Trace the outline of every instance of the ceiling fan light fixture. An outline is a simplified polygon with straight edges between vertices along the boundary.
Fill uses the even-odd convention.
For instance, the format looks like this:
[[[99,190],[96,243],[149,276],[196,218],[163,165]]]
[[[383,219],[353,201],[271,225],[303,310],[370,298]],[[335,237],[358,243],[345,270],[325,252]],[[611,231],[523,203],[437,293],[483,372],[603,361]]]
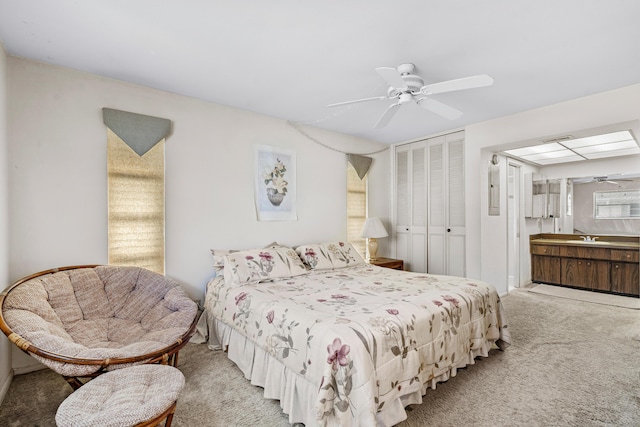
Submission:
[[[360,99],[330,104],[331,107],[376,100],[398,100],[394,104],[390,105],[375,126],[376,130],[385,127],[397,111],[399,106],[412,102],[416,102],[423,108],[450,120],[455,120],[462,116],[462,112],[439,101],[424,97],[432,93],[442,93],[492,85],[494,79],[487,75],[478,75],[426,85],[421,77],[413,74],[416,65],[410,63],[405,63],[395,67],[381,67],[374,69],[387,84],[387,96]],[[416,99],[416,95],[422,98]]]
[[[410,74],[408,75],[403,75],[402,78],[405,82],[408,88],[411,92],[418,93],[420,90],[424,85],[424,80],[420,77],[416,75]]]
[[[410,102],[414,101],[413,95],[411,93],[407,92],[404,92],[400,94],[398,104],[401,105]]]

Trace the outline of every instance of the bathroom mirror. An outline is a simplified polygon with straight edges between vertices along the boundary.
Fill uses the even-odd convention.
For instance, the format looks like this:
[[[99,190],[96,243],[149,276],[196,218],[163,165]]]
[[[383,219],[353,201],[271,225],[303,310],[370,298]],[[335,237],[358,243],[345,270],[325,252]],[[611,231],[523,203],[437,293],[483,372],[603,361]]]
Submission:
[[[624,174],[567,179],[572,183],[572,217],[574,233],[581,234],[607,234],[640,235],[640,173],[636,174]]]

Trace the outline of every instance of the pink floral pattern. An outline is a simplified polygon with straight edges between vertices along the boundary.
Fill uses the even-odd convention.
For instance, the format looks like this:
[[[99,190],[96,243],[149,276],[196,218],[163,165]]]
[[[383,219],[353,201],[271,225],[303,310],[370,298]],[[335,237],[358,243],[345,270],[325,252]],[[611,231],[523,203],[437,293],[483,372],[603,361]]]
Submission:
[[[225,280],[229,285],[236,286],[253,283],[257,283],[277,279],[294,277],[308,273],[308,271],[294,250],[286,247],[279,246],[268,248],[234,252],[224,256],[224,267],[223,271]]]
[[[325,270],[343,268],[366,263],[363,259],[350,242],[334,242],[332,243],[305,245],[298,247],[296,251],[304,263],[309,269],[316,270]]]
[[[303,377],[318,389],[317,410],[319,424],[376,425],[376,412],[384,412],[388,406],[397,408],[401,397],[422,391],[425,387],[447,379],[455,370],[472,362],[475,356],[487,356],[492,344],[505,348],[511,342],[505,315],[495,288],[485,283],[461,278],[410,273],[362,264],[340,270],[338,275],[333,270],[315,271],[301,277],[288,277],[268,283],[245,284],[241,289],[225,284],[224,280],[213,281],[208,290],[205,306],[212,316],[231,326],[278,360],[291,371]]]
[[[348,362],[347,357],[350,351],[349,345],[342,345],[340,338],[335,338],[332,344],[327,345],[327,351],[329,355],[327,359],[327,363],[331,364],[333,370],[337,370],[338,366],[346,366]]]

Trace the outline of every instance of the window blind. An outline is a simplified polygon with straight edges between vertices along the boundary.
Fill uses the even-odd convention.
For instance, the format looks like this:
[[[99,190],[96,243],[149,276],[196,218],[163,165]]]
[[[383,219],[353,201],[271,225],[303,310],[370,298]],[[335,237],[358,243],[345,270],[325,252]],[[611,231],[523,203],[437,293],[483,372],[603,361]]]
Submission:
[[[366,239],[361,237],[362,230],[366,219],[367,209],[367,180],[366,176],[361,180],[353,166],[347,162],[347,240],[350,242],[363,258],[366,257]]]
[[[109,264],[139,266],[159,273],[164,274],[164,229],[165,225],[164,186],[164,156],[165,142],[164,137],[141,157],[115,133],[107,128],[108,144],[108,250]]]

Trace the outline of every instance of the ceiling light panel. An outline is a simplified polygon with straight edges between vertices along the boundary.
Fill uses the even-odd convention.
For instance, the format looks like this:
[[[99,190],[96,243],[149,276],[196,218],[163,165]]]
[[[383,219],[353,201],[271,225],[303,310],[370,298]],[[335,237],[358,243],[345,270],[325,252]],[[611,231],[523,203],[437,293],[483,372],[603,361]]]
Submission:
[[[620,156],[640,154],[640,147],[630,130],[621,131],[581,138],[565,140],[557,142],[540,144],[502,151],[506,154],[534,164],[543,165]]]
[[[568,157],[574,156],[577,154],[572,151],[567,149],[563,149],[565,150],[561,150],[549,152],[530,155],[521,156],[522,158],[527,160],[536,162],[540,160],[552,159]]]
[[[589,160],[594,159],[623,156],[630,155],[640,154],[640,148],[636,147],[636,148],[604,152],[599,152],[587,154],[583,155]]]
[[[507,153],[516,156],[521,156],[532,155],[542,153],[565,150],[565,147],[557,143],[552,143],[548,144],[537,145],[519,148],[505,151]]]
[[[563,145],[569,148],[577,148],[596,145],[602,144],[606,144],[624,141],[635,141],[631,132],[627,130],[628,131],[622,131],[599,135],[563,141]]]
[[[576,148],[572,148],[576,153],[584,155],[585,154],[596,153],[611,152],[625,149],[629,149],[638,148],[637,144],[632,140],[627,141],[619,142],[605,144],[593,145],[584,147]]]
[[[581,161],[585,160],[585,158],[581,156],[575,155],[567,157],[553,158],[537,160],[534,162],[542,166],[546,165],[562,163],[567,163],[572,162]]]

